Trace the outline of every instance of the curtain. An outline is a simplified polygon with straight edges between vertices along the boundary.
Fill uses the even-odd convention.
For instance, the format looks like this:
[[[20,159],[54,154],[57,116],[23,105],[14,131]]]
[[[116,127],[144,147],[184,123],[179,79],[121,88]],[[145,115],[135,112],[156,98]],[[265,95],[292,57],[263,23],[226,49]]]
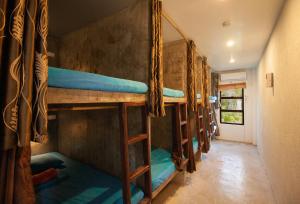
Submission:
[[[209,115],[210,110],[209,95],[210,94],[209,87],[209,69],[207,62],[207,58],[205,57],[203,57],[202,66],[202,101],[203,113],[204,117],[203,119],[205,128],[204,137],[204,145],[202,151],[207,153],[209,151],[210,147],[210,135],[209,130],[210,132]]]
[[[188,97],[188,101],[189,109],[194,112],[197,111],[197,107],[196,86],[197,88],[196,79],[196,48],[195,44],[192,40],[188,42],[187,62],[187,68],[188,66],[187,75],[187,81]]]
[[[31,180],[30,157],[30,140],[42,143],[47,141],[47,104],[46,100],[48,67],[47,52],[48,12],[47,0],[0,0],[0,94],[1,98],[0,103],[0,108],[2,113],[0,119],[0,180],[0,203],[10,204],[13,203],[24,203],[29,204],[35,202],[35,198]]]
[[[149,113],[154,116],[157,117],[165,116],[165,111],[163,97],[163,67],[162,58],[163,60],[162,51],[162,13],[162,2],[158,0],[152,0],[151,14],[152,16],[152,37],[151,60],[151,72],[149,76],[150,78],[149,82],[150,88],[149,94],[150,94],[149,104],[150,108]]]
[[[209,92],[208,87],[209,89],[208,83],[209,85],[208,73],[208,69],[207,58],[205,57],[203,57],[202,64],[202,81],[201,79],[202,85],[201,89],[202,97],[202,107],[209,108]]]

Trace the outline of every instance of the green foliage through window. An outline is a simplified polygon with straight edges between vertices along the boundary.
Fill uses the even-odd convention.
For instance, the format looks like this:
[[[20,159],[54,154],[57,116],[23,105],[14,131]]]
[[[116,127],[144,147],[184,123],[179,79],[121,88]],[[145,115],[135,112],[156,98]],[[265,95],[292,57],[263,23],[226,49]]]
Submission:
[[[223,91],[219,94],[221,95],[220,101],[221,105],[220,112],[220,117],[221,123],[230,124],[234,124],[243,125],[244,123],[244,90],[241,88],[237,89],[234,89]]]

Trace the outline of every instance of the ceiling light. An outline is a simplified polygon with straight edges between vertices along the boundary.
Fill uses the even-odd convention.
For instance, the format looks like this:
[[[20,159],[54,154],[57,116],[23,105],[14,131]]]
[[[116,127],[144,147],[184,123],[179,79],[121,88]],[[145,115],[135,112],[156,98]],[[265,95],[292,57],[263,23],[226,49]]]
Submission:
[[[233,47],[235,45],[235,41],[231,40],[229,40],[229,42],[228,40],[226,44],[227,46],[228,47]]]
[[[232,63],[235,63],[235,59],[231,57],[230,61],[228,62]]]

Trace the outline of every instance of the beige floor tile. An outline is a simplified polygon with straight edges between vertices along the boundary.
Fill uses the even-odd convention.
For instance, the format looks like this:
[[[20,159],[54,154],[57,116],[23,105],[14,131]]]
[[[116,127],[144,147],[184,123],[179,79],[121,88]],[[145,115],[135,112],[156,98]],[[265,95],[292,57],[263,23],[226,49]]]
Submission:
[[[192,174],[187,173],[182,174],[168,185],[167,188],[162,191],[153,202],[155,204],[160,204],[164,203],[169,204],[239,204],[275,204],[269,182],[255,146],[245,144],[221,141],[214,141],[211,150],[208,154],[204,155],[202,161],[197,163],[197,171]]]

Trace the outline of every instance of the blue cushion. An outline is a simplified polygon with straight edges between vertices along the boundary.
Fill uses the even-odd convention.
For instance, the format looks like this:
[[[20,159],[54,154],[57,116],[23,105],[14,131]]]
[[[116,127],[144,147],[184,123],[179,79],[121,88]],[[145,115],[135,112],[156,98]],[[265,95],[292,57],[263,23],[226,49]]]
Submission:
[[[55,203],[74,204],[100,203],[109,204],[119,204],[123,203],[122,190],[122,183],[120,179],[95,169],[89,166],[66,157],[59,153],[53,152],[51,153],[46,153],[57,158],[64,161],[66,168],[59,170],[59,179],[38,188],[36,196],[37,198],[37,203],[42,204],[51,204]],[[130,186],[132,194],[131,203],[136,204],[143,200],[144,194],[142,190],[133,184]]]
[[[184,93],[183,91],[167,88],[163,88],[163,95],[169,97],[181,98],[184,97]]]
[[[173,161],[172,160],[171,153],[163,149],[159,148],[155,149],[152,149],[151,154],[151,168],[152,184],[152,188],[153,192],[155,190],[162,184],[176,171],[176,167]]]
[[[129,80],[105,76],[103,75],[66,69],[51,67],[49,67],[48,74],[49,75],[48,80],[48,87],[66,88],[71,89],[94,90],[112,92],[140,93],[145,93],[148,91],[148,87],[145,83]]]
[[[31,164],[32,174],[36,174],[44,171],[50,168],[61,168],[64,162],[60,159],[52,155],[48,154],[42,154],[40,155],[32,156],[31,159]]]

